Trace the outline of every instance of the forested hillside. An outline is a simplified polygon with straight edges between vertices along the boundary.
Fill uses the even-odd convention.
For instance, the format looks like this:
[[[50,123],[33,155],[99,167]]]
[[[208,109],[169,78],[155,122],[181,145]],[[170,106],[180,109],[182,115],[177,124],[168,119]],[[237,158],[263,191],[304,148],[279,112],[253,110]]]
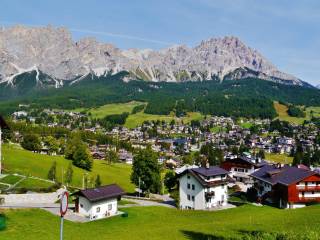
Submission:
[[[320,106],[320,91],[314,88],[309,88],[297,86],[290,86],[257,79],[246,79],[220,82],[216,81],[191,82],[179,83],[169,83],[165,82],[155,83],[140,81],[134,81],[124,82],[120,80],[128,73],[123,72],[116,75],[104,77],[98,77],[89,75],[81,81],[72,85],[67,85],[59,89],[49,88],[46,89],[34,88],[23,93],[16,94],[13,100],[0,102],[0,112],[3,114],[8,114],[17,109],[19,103],[28,103],[40,108],[55,108],[72,109],[82,107],[95,107],[110,103],[126,102],[134,100],[148,103],[145,109],[145,113],[160,114],[167,114],[173,111],[180,116],[189,111],[193,112],[198,111],[205,114],[209,114],[229,116],[264,117],[274,118],[276,115],[273,105],[273,100],[282,101],[296,105],[315,106]],[[3,98],[6,93],[2,93]]]

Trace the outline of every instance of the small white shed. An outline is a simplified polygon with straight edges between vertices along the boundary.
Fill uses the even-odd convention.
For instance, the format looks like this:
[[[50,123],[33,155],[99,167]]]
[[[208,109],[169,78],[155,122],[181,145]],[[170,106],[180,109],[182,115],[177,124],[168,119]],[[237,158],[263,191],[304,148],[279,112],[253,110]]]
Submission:
[[[125,193],[119,186],[115,184],[103,186],[100,187],[82,190],[74,194],[77,196],[75,203],[75,211],[80,214],[84,216],[89,218],[90,220],[94,220],[112,216],[117,215],[118,211],[117,201],[121,199],[121,196],[125,194]]]

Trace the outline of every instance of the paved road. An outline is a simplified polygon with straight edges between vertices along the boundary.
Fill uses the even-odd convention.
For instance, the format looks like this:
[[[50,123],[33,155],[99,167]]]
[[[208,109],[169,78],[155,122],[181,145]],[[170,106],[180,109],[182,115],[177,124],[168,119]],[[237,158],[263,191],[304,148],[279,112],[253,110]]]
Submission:
[[[126,200],[131,202],[135,202],[135,204],[128,204],[120,206],[118,206],[122,208],[125,207],[133,207],[140,206],[138,207],[149,206],[159,206],[171,208],[175,208],[174,204],[175,203],[171,201],[165,202],[160,202],[145,200],[136,199],[128,198],[123,198],[121,199]]]
[[[60,204],[56,203],[20,203],[18,204],[6,204],[0,205],[0,208],[5,209],[17,209],[26,208],[30,209],[34,208],[41,209],[45,210],[55,215],[60,216]],[[74,204],[69,204],[69,209],[65,217],[66,220],[77,222],[87,222],[90,220],[73,212],[74,206]]]

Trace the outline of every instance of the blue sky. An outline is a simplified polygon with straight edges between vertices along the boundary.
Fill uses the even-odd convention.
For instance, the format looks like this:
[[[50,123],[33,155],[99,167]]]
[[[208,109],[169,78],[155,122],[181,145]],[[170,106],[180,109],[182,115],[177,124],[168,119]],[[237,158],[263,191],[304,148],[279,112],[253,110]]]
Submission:
[[[93,0],[56,0],[52,1],[30,0],[0,0],[0,25],[9,26],[17,23],[21,24],[39,26],[43,25],[64,26],[71,29],[75,40],[85,36],[93,36],[101,41],[113,43],[121,48],[150,48],[157,49],[164,48],[172,44],[185,44],[189,46],[195,46],[202,40],[214,37],[229,35],[237,36],[250,46],[258,50],[271,61],[281,70],[292,74],[313,84],[320,84],[320,1],[316,0],[198,0]]]

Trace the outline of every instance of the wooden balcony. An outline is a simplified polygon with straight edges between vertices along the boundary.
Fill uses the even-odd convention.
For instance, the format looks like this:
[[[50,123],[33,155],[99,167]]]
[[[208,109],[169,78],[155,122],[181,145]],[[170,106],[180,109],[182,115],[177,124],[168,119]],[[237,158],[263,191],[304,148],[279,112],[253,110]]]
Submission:
[[[320,197],[299,197],[299,202],[305,203],[310,202],[320,202]]]
[[[320,185],[316,186],[308,186],[300,185],[302,186],[297,185],[297,189],[300,191],[320,191]]]

